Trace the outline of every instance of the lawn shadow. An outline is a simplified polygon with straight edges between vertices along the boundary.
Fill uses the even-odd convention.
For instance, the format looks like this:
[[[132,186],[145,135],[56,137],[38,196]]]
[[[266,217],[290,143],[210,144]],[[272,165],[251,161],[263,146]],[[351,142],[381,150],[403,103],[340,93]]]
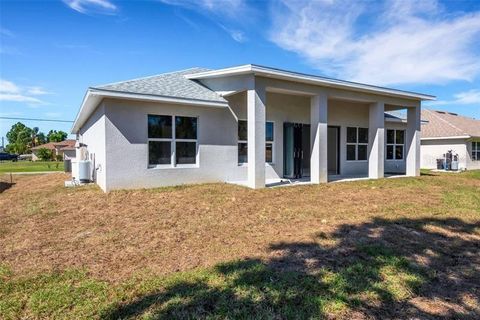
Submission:
[[[388,220],[377,218],[367,223],[342,225],[330,234],[319,232],[311,242],[280,242],[270,244],[270,258],[265,260],[251,259],[222,264],[200,274],[186,273],[132,301],[128,300],[115,306],[102,316],[106,319],[133,318],[147,315],[152,319],[230,318],[297,319],[343,317],[349,318],[402,319],[410,318],[423,319],[453,318],[474,319],[480,318],[480,238],[476,232],[480,227],[480,223],[466,223],[457,219],[404,219]]]
[[[14,185],[16,184],[14,183],[7,182],[3,181],[0,181],[0,193],[2,193],[6,190],[10,188]]]

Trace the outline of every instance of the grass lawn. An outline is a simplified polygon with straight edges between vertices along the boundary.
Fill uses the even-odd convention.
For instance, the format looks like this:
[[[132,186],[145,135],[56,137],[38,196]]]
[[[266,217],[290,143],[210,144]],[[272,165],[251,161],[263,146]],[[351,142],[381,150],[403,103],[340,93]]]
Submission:
[[[56,171],[63,171],[64,167],[63,162],[47,161],[19,161],[15,162],[9,161],[0,161],[0,174],[4,173],[17,172],[33,172]]]
[[[63,188],[64,174],[16,177],[14,185],[0,193],[0,318],[79,319],[175,319],[317,319],[321,318],[370,319],[433,319],[438,318],[479,319],[480,313],[480,171],[456,174],[425,173],[419,178],[388,179],[255,190],[224,184],[209,184],[147,190],[117,191],[105,194],[94,186]]]

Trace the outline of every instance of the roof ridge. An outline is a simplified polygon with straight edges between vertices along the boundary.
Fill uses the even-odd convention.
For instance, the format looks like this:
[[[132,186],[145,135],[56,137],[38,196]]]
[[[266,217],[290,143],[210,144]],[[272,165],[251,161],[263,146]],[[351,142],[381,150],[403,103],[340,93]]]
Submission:
[[[175,74],[197,69],[206,69],[208,68],[196,67],[193,67],[189,68],[180,70],[161,73],[153,75],[140,77],[121,81],[114,82],[98,85],[91,86],[88,88],[98,88],[129,82],[147,79],[165,75]]]
[[[459,128],[453,124],[449,121],[445,119],[444,119],[436,114],[437,113],[433,111],[428,109],[423,109],[426,111],[430,113],[435,117],[441,121],[445,123],[451,127],[458,131],[462,134],[468,135],[468,133]]]

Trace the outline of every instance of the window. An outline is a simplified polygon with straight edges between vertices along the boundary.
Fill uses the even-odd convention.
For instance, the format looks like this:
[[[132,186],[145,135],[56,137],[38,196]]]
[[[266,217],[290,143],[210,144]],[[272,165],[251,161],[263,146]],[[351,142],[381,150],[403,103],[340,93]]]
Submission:
[[[472,142],[472,160],[476,161],[480,161],[480,141]]]
[[[148,134],[149,166],[156,166],[161,165],[170,166],[174,166],[186,164],[196,164],[197,142],[197,117],[192,117],[157,115],[148,115]]]
[[[238,163],[248,163],[248,135],[247,120],[238,120]],[[268,163],[273,163],[273,157],[274,135],[274,123],[267,121],[266,124],[266,133],[265,160]]]
[[[357,161],[355,160],[363,161],[367,160],[368,156],[368,128],[347,127],[347,138],[346,151],[347,161]]]
[[[404,158],[405,130],[398,130],[388,129],[387,132],[386,155],[386,160],[403,160]]]

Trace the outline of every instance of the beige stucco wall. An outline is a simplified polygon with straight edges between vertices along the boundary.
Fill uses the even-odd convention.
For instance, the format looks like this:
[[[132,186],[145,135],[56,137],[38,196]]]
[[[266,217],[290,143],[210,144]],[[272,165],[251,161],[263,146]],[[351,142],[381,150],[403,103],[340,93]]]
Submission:
[[[117,189],[146,188],[192,183],[232,181],[247,181],[247,166],[237,164],[237,119],[246,119],[246,92],[229,96],[229,108],[207,107],[127,100],[109,99],[104,100],[80,131],[79,136],[81,142],[86,144],[90,153],[95,157],[96,179],[101,188],[106,191]],[[187,116],[198,117],[198,166],[170,168],[148,168],[148,143],[147,114]],[[267,92],[266,121],[274,121],[274,164],[266,164],[266,179],[283,178],[283,122],[310,123],[310,97],[296,95]],[[368,175],[368,161],[346,161],[346,130],[348,126],[369,128],[369,104],[332,99],[328,103],[328,124],[332,126],[340,126],[340,175]],[[405,160],[400,161],[385,161],[385,172],[405,172]],[[385,128],[406,129],[406,123],[394,123],[386,121]]]

